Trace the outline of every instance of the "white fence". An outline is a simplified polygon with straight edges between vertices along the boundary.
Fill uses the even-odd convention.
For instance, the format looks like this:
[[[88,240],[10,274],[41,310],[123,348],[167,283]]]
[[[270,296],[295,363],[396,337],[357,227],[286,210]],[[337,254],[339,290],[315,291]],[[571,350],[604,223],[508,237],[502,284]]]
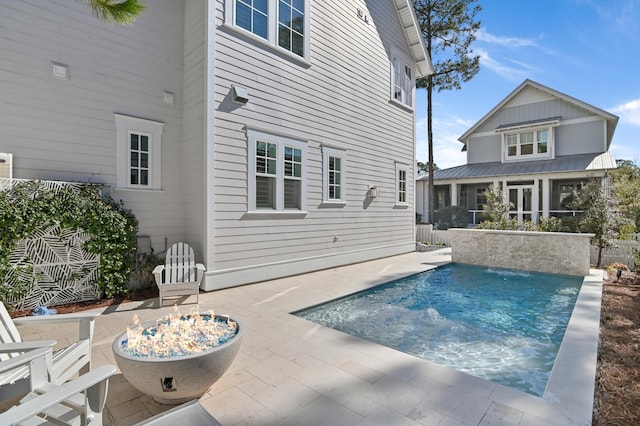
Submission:
[[[443,244],[450,248],[452,240],[451,233],[445,230],[433,230],[433,226],[429,224],[417,224],[416,227],[416,241],[429,244]]]
[[[634,234],[634,240],[618,240],[613,248],[604,249],[602,253],[601,266],[605,266],[617,262],[622,263],[633,269],[634,265],[632,249],[635,248],[640,250],[640,233]],[[443,244],[450,248],[452,240],[451,233],[444,230],[433,230],[433,225],[423,224],[418,224],[416,227],[416,241],[431,244]],[[590,261],[594,266],[596,264],[598,251],[597,247],[591,246]]]

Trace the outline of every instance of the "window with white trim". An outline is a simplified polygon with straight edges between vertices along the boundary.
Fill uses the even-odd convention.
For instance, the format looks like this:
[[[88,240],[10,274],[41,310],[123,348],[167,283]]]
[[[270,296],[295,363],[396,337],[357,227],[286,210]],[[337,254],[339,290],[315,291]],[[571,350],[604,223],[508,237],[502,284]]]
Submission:
[[[289,53],[308,60],[309,56],[309,37],[310,31],[309,6],[310,0],[226,0],[225,7],[225,22],[233,28],[238,29],[266,44],[284,50]]]
[[[306,154],[307,144],[301,141],[278,135],[271,134],[255,130],[248,130],[249,158],[249,200],[248,211],[271,211],[275,212],[292,211],[304,211],[306,207]]]
[[[391,99],[408,107],[413,109],[413,103],[415,87],[415,80],[413,68],[414,64],[407,55],[395,50],[392,50],[391,85]]]
[[[162,188],[161,175],[161,156],[162,136],[164,123],[120,114],[114,114],[116,130],[117,172],[116,180],[118,189],[144,189],[158,190]]]
[[[346,203],[346,163],[347,155],[345,150],[323,146],[322,148],[323,158],[323,202],[330,203]]]
[[[409,168],[407,165],[396,163],[396,204],[408,204],[408,186]]]
[[[516,132],[503,132],[503,143],[504,157],[506,161],[517,159],[540,158],[549,158],[551,155],[551,146],[552,142],[551,138],[552,132],[549,126],[544,128],[523,130]]]

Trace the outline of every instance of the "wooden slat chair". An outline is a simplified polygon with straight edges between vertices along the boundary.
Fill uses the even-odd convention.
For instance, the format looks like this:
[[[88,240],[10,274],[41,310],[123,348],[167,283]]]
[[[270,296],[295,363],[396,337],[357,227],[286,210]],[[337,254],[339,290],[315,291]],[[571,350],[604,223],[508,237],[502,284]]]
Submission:
[[[204,265],[200,263],[195,263],[195,258],[193,249],[186,243],[179,242],[172,245],[166,253],[165,264],[156,266],[153,272],[159,291],[159,305],[162,306],[164,298],[169,297],[195,295],[197,296],[197,303],[199,303],[199,291],[200,283],[204,275],[205,269]]]
[[[77,374],[89,373],[91,366],[91,349],[95,319],[101,314],[85,312],[69,314],[24,317],[12,319],[3,303],[0,303],[0,343],[22,344],[22,350],[17,349],[13,352],[0,352],[0,363],[20,355],[26,350],[42,344],[42,342],[24,342],[16,325],[25,325],[41,327],[45,329],[59,323],[76,323],[78,327],[78,337],[76,341],[69,345],[54,351],[48,367],[50,376],[50,381],[55,384],[61,384]],[[25,394],[29,389],[29,370],[26,365],[21,368],[12,370],[10,373],[0,374],[0,401]],[[41,333],[46,335],[46,330]]]
[[[115,366],[111,365],[102,366],[63,384],[59,385],[49,382],[49,376],[48,365],[52,356],[51,347],[43,347],[26,352],[18,356],[10,358],[0,362],[0,374],[10,374],[15,370],[28,369],[30,380],[30,392],[17,404],[0,414],[0,425],[92,425],[99,426],[103,424],[103,412],[106,402],[108,390],[108,378],[116,372]],[[0,344],[0,352],[6,353],[14,349],[15,344]]]

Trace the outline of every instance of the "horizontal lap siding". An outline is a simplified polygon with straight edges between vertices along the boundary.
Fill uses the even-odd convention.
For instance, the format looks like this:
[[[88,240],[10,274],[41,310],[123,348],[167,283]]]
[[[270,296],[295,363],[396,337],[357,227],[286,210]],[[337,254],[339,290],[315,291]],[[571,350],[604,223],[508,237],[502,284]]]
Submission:
[[[367,10],[366,2],[314,2],[311,6],[311,66],[307,67],[281,57],[270,48],[253,43],[224,27],[216,33],[216,82],[215,223],[215,270],[237,268],[394,245],[413,241],[414,208],[395,209],[395,160],[409,166],[408,199],[412,205],[414,157],[413,114],[390,102],[390,52],[392,47],[408,51],[392,1],[376,2],[376,10]],[[247,153],[245,125],[274,130],[308,142],[308,159],[306,197],[308,214],[302,219],[249,219],[245,217],[247,209]],[[334,208],[322,206],[322,144],[347,150],[347,206]],[[246,106],[228,107],[228,93],[232,84],[247,87],[250,100]],[[378,186],[380,194],[369,206],[365,206],[365,194],[370,184]],[[368,25],[357,17],[357,8],[365,10],[373,20]],[[222,10],[218,10],[218,24],[222,25]]]
[[[183,212],[185,235],[184,240],[190,243],[194,250],[197,261],[206,264],[205,199],[206,201],[205,189],[206,156],[205,145],[205,74],[206,70],[205,49],[205,31],[206,7],[203,1],[188,0],[185,5],[184,51],[183,106],[183,159],[182,163],[183,177],[182,191],[183,195]]]
[[[180,168],[169,167],[180,155],[182,136],[182,60],[183,2],[147,1],[147,8],[132,26],[120,26],[103,23],[91,15],[91,9],[83,3],[74,1],[7,0],[0,3],[0,147],[0,151],[14,153],[14,177],[91,182],[116,186],[116,149],[114,113],[126,114],[164,122],[163,147],[163,192],[111,191],[115,199],[121,198],[140,220],[140,233],[151,236],[156,249],[162,249],[164,237],[175,238],[182,234],[181,183]],[[50,76],[51,61],[67,64],[70,68],[68,81],[56,79]],[[176,94],[176,105],[165,105],[162,99],[163,89]]]

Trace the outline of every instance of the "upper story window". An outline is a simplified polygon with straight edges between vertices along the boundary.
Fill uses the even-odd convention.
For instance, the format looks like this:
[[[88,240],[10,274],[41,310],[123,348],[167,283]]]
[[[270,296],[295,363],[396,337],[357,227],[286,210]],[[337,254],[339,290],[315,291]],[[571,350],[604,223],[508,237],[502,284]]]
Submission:
[[[506,160],[519,158],[540,157],[549,157],[549,136],[550,132],[549,128],[538,130],[532,130],[515,133],[504,133]]]
[[[234,28],[243,30],[252,37],[275,48],[282,49],[296,57],[308,60],[309,56],[309,6],[310,0],[226,0],[225,21]]]
[[[391,99],[408,107],[413,109],[413,102],[415,87],[415,80],[413,68],[413,62],[405,55],[400,52],[393,50],[392,52],[391,83]]]
[[[278,135],[274,135],[254,130],[248,130],[249,158],[249,211],[270,211],[275,212],[294,211],[303,212],[306,207],[305,197],[306,191],[306,143]]]
[[[346,203],[346,162],[347,156],[345,150],[323,146],[322,150],[323,156],[323,202],[328,203],[333,203],[342,204]]]
[[[498,126],[495,131],[501,134],[502,142],[502,157],[503,161],[522,161],[526,160],[554,158],[554,134],[553,129],[560,124],[560,117],[554,117],[552,118]]]
[[[161,175],[161,158],[162,136],[164,123],[118,114],[114,114],[116,129],[117,155],[117,189],[149,189],[158,190],[162,188]]]

